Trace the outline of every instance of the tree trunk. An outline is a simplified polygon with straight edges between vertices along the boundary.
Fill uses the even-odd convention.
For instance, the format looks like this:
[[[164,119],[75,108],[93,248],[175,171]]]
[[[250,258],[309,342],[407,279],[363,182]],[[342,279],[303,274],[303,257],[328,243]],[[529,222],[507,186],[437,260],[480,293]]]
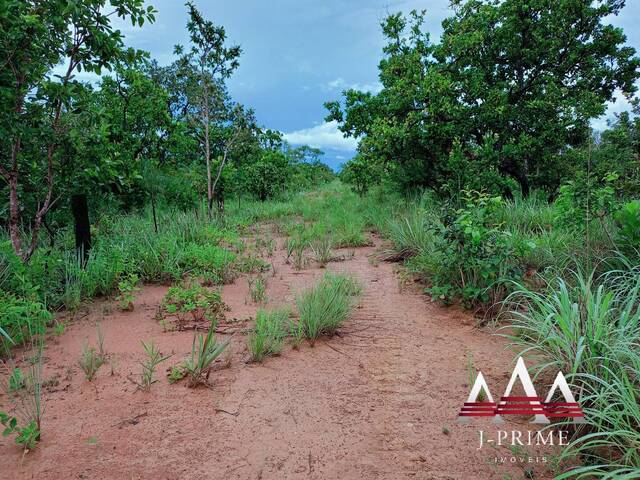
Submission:
[[[71,196],[71,208],[74,219],[75,235],[75,241],[77,256],[81,260],[83,268],[86,264],[89,256],[89,252],[91,248],[91,236],[87,198],[85,194],[77,194]]]

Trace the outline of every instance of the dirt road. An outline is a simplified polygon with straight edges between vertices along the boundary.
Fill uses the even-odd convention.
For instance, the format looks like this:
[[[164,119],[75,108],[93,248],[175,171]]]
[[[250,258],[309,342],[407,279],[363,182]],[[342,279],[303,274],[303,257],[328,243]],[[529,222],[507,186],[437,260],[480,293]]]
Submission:
[[[523,465],[496,466],[493,459],[497,451],[487,447],[478,451],[478,429],[497,430],[489,421],[463,426],[456,423],[457,412],[469,393],[469,361],[482,370],[489,384],[504,387],[512,368],[513,352],[506,350],[504,341],[475,328],[473,317],[457,310],[437,307],[411,285],[401,290],[392,265],[370,260],[375,247],[357,248],[353,259],[329,264],[331,270],[352,272],[363,283],[364,291],[360,306],[338,336],[295,350],[288,347],[281,356],[267,359],[263,364],[248,364],[244,335],[234,337],[230,367],[214,372],[213,388],[191,390],[180,384],[170,386],[164,374],[148,393],[138,392],[126,376],[138,374],[143,356],[140,340],[154,340],[164,353],[175,353],[165,366],[179,361],[191,350],[191,332],[164,332],[153,316],[167,288],[147,286],[137,299],[134,312],[109,311],[109,302],[95,303],[89,316],[74,322],[61,337],[51,341],[46,353],[45,378],[53,379],[46,394],[47,406],[43,437],[38,449],[24,456],[7,438],[0,441],[0,455],[4,461],[0,478],[83,479],[460,479],[523,478]],[[324,273],[317,267],[295,273],[279,251],[274,254],[275,275],[269,274],[267,291],[270,305],[292,304],[296,292]],[[85,381],[76,363],[86,339],[95,344],[95,321],[100,319],[112,365],[104,365],[92,383]],[[223,298],[232,308],[228,318],[249,318],[258,308],[250,302],[246,280],[241,278],[223,289]],[[533,465],[537,478],[548,478],[540,467]]]

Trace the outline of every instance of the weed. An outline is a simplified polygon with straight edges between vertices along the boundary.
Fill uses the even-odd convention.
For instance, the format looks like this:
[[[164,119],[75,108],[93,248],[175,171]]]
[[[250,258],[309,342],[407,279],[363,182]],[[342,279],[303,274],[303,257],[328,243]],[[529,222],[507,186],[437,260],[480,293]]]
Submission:
[[[201,384],[208,385],[208,380],[213,363],[224,351],[230,343],[230,339],[220,343],[216,343],[215,330],[215,322],[211,322],[209,329],[206,335],[197,333],[193,337],[191,356],[182,364],[187,380],[187,384],[191,389]]]
[[[247,280],[249,286],[251,299],[255,303],[266,303],[267,299],[266,292],[266,282],[264,278],[260,275],[254,278],[248,277]]]
[[[119,307],[121,311],[132,311],[134,308],[135,293],[140,290],[137,286],[139,278],[136,274],[131,274],[118,283],[118,290],[119,294],[116,298]]]
[[[83,351],[78,363],[85,375],[85,380],[92,381],[100,367],[105,363],[105,359],[102,355],[98,353],[94,347],[89,347],[86,341],[83,347]]]
[[[252,360],[258,362],[262,361],[265,356],[274,355],[278,355],[282,348],[287,332],[287,321],[290,315],[289,309],[284,309],[264,310],[260,309],[257,313],[254,327],[248,338],[248,343],[249,349],[252,355]]]
[[[316,285],[300,294],[296,300],[299,316],[299,322],[305,337],[309,339],[312,346],[320,335],[332,335],[341,326],[355,306],[356,298],[360,295],[361,289],[357,281],[348,276],[327,273]]]
[[[331,261],[333,257],[332,248],[332,243],[329,237],[324,237],[315,241],[311,245],[311,249],[314,255],[316,262],[323,268]]]
[[[182,328],[190,320],[195,323],[210,322],[216,323],[224,318],[224,314],[229,308],[222,300],[219,292],[214,290],[209,290],[195,283],[187,283],[183,285],[170,288],[164,298],[158,315],[161,320],[168,316],[176,319],[178,328]]]
[[[163,356],[157,347],[153,342],[147,343],[143,341],[141,343],[146,355],[145,361],[140,362],[142,369],[140,381],[134,381],[140,390],[149,391],[152,384],[157,382],[154,376],[157,366],[164,361],[168,359],[172,355]]]

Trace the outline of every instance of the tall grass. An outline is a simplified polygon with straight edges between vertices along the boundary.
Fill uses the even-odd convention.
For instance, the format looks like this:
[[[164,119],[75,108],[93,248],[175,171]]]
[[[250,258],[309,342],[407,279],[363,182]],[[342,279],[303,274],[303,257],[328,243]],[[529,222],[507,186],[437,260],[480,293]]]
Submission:
[[[511,296],[512,341],[526,353],[533,353],[542,358],[540,369],[562,370],[572,383],[586,414],[586,424],[578,429],[571,444],[563,453],[564,457],[579,455],[585,466],[564,473],[560,478],[576,477],[581,478],[640,478],[640,376],[640,276],[628,282],[624,288],[617,288],[618,284],[609,280],[616,277],[612,274],[604,277],[604,283],[596,282],[593,274],[587,275],[576,272],[573,285],[560,278],[544,292],[538,293],[522,287]]]
[[[346,275],[326,273],[316,285],[304,291],[297,297],[296,302],[299,315],[299,325],[302,333],[310,342],[312,346],[321,335],[332,335],[346,320],[355,306],[361,291],[359,283],[351,277]]]

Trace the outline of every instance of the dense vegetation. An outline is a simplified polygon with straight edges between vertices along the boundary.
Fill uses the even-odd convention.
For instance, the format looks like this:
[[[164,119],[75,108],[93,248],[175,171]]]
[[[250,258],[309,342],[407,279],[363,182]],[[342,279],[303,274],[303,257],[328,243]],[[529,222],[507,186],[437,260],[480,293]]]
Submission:
[[[516,345],[541,355],[540,369],[561,368],[580,392],[589,422],[577,432],[566,456],[578,453],[583,466],[566,474],[636,479],[640,471],[640,309],[640,119],[638,110],[618,115],[604,132],[593,132],[589,121],[602,114],[618,89],[632,100],[640,62],[621,30],[606,24],[606,18],[622,11],[624,1],[527,0],[456,0],[438,44],[423,29],[424,13],[390,15],[381,25],[387,41],[379,67],[382,89],[378,94],[346,90],[343,102],[328,102],[329,119],[338,121],[343,132],[360,139],[357,155],[342,168],[339,183],[314,148],[287,146],[279,132],[258,126],[252,110],[232,100],[224,83],[236,70],[243,51],[227,42],[225,30],[203,18],[193,4],[188,3],[190,45],[175,47],[175,62],[161,67],[145,53],[127,49],[104,0],[70,2],[9,0],[0,14],[2,69],[0,73],[0,196],[0,338],[5,349],[37,337],[51,326],[57,309],[74,310],[95,296],[117,295],[121,309],[129,309],[139,282],[175,283],[162,304],[162,321],[181,326],[188,322],[214,323],[225,314],[220,294],[206,287],[231,282],[241,273],[261,274],[269,265],[245,251],[242,237],[258,222],[272,222],[287,239],[287,255],[295,268],[303,269],[310,251],[321,266],[332,260],[331,248],[369,245],[372,231],[390,240],[380,259],[403,263],[404,271],[420,281],[434,301],[471,308],[482,322],[497,320],[512,327],[508,334]],[[330,275],[295,299],[300,321],[291,325],[289,311],[261,309],[248,340],[254,361],[279,353],[287,335],[297,342],[333,332],[349,314],[360,289],[351,278]],[[192,356],[173,373],[193,386],[206,381],[212,361],[227,347],[210,332],[194,338]],[[154,20],[154,9],[137,0],[112,0],[113,14],[139,25]],[[161,356],[153,345],[143,345],[150,356],[138,386],[148,389]],[[87,350],[82,362],[88,379],[103,360],[102,352]],[[18,433],[34,444],[40,428],[39,419]],[[81,70],[103,74],[95,84],[80,82],[73,76]],[[257,304],[265,299],[257,276],[250,295]],[[53,68],[63,62],[67,67],[61,76]]]

